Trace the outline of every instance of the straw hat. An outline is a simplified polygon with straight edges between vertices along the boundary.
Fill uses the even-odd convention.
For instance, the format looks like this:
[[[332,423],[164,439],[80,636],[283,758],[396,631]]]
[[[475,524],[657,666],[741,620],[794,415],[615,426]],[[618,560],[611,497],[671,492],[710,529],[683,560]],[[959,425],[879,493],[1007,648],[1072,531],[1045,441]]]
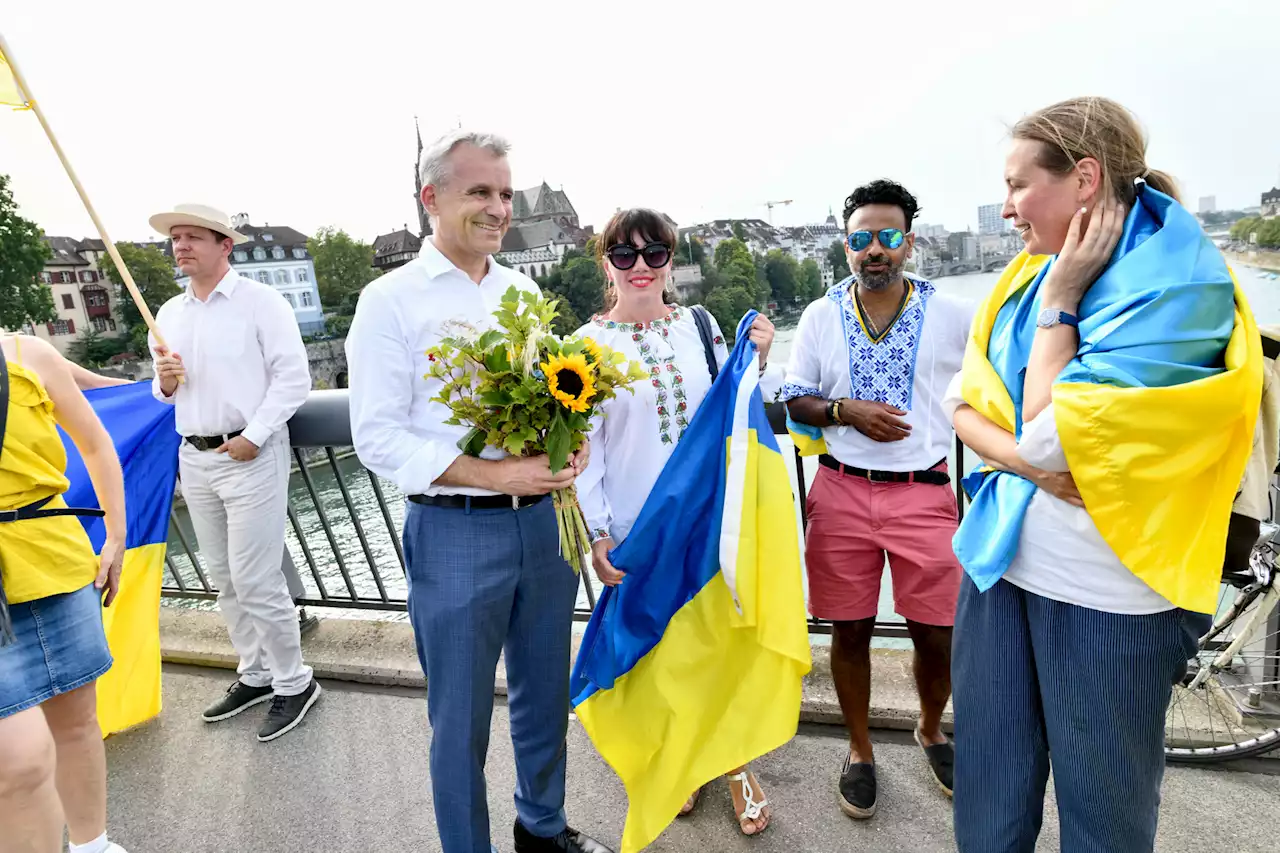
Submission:
[[[250,242],[252,238],[237,232],[233,227],[227,214],[210,206],[195,204],[179,204],[172,211],[157,214],[150,217],[149,222],[154,229],[166,237],[171,237],[171,228],[181,225],[201,227],[220,233],[232,239],[235,244]]]

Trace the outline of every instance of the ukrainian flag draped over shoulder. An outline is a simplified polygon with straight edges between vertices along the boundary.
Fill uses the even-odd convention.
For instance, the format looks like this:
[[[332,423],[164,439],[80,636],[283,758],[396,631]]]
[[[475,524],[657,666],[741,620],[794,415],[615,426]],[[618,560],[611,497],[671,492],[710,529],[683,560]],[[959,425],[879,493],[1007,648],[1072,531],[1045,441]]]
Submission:
[[[751,310],[739,325],[736,346],[653,488],[631,532],[609,558],[627,577],[620,586],[606,588],[587,628],[571,680],[575,710],[596,747],[623,781],[630,801],[621,853],[642,850],[670,824],[689,795],[703,784],[786,743],[797,731],[802,682],[811,664],[794,504],[786,464],[771,431],[759,389],[756,352],[746,333],[756,313]]]
[[[97,684],[98,717],[105,736],[119,732],[153,718],[161,709],[159,610],[169,519],[177,473],[179,437],[174,428],[174,409],[153,399],[149,382],[90,390],[84,393],[112,439],[123,470],[127,521],[126,549],[119,592],[112,606],[103,609],[104,626],[114,663]],[[83,461],[74,443],[62,432],[68,458],[66,474],[71,484],[64,497],[69,507],[99,508],[98,501]],[[83,517],[82,522],[97,553],[106,541],[104,519]]]
[[[1208,614],[1215,609],[1229,515],[1251,448],[1261,395],[1262,355],[1258,331],[1244,295],[1226,263],[1191,215],[1173,199],[1141,183],[1111,263],[1087,292],[1080,306],[1079,352],[1053,383],[1053,413],[1068,465],[1088,511],[1100,534],[1124,565],[1177,607]],[[1040,286],[1053,259],[1022,254],[1010,264],[975,318],[963,366],[962,393],[966,403],[998,425],[1020,437],[1023,376],[1035,331]],[[1022,522],[1036,486],[1015,475],[981,468],[964,483],[974,500],[953,541],[957,555],[980,591],[998,582],[1016,553]]]

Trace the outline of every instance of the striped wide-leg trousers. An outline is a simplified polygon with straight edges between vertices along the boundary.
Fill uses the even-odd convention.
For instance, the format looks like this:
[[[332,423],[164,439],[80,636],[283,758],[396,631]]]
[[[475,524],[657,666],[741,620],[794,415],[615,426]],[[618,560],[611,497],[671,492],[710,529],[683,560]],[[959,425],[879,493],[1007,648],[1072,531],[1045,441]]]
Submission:
[[[1052,768],[1060,821],[1062,853],[1142,853],[1153,850],[1164,767],[1165,716],[1173,684],[1181,678],[1210,617],[1175,609],[1145,616],[1107,613],[1040,597],[1002,580],[984,594],[966,577],[961,590],[953,639],[953,689],[956,758],[954,804],[956,837],[960,853],[1032,853],[1041,827],[1046,783]]]

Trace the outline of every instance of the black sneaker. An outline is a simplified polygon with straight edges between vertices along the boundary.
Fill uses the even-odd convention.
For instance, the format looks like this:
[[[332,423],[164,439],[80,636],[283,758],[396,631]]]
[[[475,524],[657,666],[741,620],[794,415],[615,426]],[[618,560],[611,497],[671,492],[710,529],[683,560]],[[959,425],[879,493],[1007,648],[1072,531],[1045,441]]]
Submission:
[[[205,722],[217,722],[237,715],[252,706],[265,702],[271,698],[273,691],[271,686],[250,687],[237,679],[228,689],[222,698],[204,711],[202,717]]]
[[[870,819],[876,811],[877,788],[876,773],[874,764],[860,763],[852,763],[851,756],[846,758],[839,782],[839,799],[842,812],[855,819]]]
[[[534,835],[517,820],[514,827],[515,853],[614,853],[611,849],[580,832],[567,827],[555,836],[548,838]]]
[[[918,726],[915,731],[915,738],[925,754],[936,782],[941,790],[949,797],[953,797],[954,773],[954,749],[950,741],[936,745],[925,745]]]
[[[259,731],[257,738],[260,742],[268,742],[285,734],[297,726],[303,719],[307,712],[318,699],[323,691],[313,678],[308,686],[302,693],[292,696],[275,696],[270,707],[264,724]]]

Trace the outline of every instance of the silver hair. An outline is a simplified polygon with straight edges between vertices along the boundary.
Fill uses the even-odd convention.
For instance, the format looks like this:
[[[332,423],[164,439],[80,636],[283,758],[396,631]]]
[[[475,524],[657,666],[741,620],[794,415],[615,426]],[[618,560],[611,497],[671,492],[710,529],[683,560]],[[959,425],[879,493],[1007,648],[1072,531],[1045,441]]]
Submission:
[[[448,133],[438,139],[422,152],[419,164],[419,176],[424,187],[430,185],[441,186],[450,175],[450,155],[458,146],[466,144],[489,151],[496,156],[506,157],[511,147],[506,139],[495,134],[466,131],[459,129]]]

